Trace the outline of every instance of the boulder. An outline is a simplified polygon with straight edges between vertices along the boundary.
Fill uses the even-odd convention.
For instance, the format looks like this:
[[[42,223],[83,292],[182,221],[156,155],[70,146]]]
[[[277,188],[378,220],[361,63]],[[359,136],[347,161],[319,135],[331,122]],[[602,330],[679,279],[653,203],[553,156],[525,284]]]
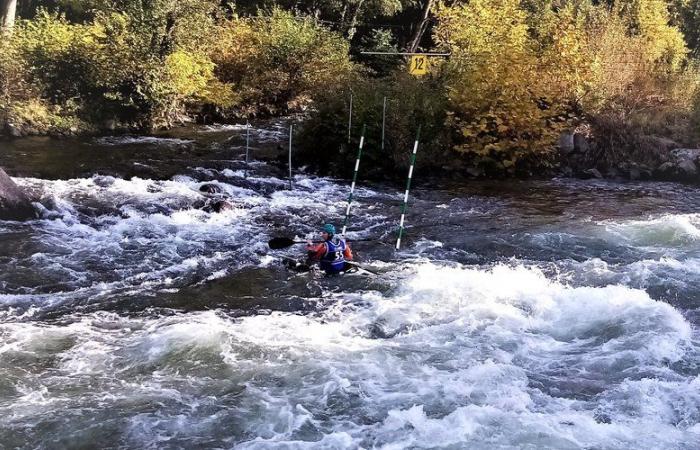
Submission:
[[[670,160],[679,163],[683,161],[691,161],[696,164],[700,163],[700,149],[678,148],[670,151]]]
[[[694,161],[688,159],[680,162],[677,167],[680,176],[683,177],[691,178],[696,176],[698,171],[697,166]]]
[[[558,146],[562,154],[569,154],[575,150],[575,141],[574,134],[570,133],[562,133],[559,139]]]
[[[602,179],[603,177],[599,170],[598,170],[594,168],[590,168],[592,169],[587,169],[583,171],[581,178],[586,179],[596,178],[597,179]]]
[[[24,134],[21,129],[20,127],[16,126],[13,124],[8,122],[5,127],[6,129],[7,135],[13,138],[19,138],[24,136]]]
[[[211,194],[219,194],[223,192],[223,189],[218,185],[211,183],[207,183],[202,185],[199,187],[200,192]]]
[[[32,204],[30,199],[1,168],[0,171],[0,220],[29,220],[37,218],[36,210]]]
[[[208,201],[202,209],[206,212],[211,213],[220,213],[223,211],[232,209],[233,205],[229,202],[221,199],[216,200]]]
[[[582,153],[586,153],[590,151],[590,145],[587,137],[581,133],[577,133],[573,135],[573,149],[577,152]]]
[[[687,149],[679,148],[670,151],[666,162],[658,166],[654,172],[656,176],[662,179],[673,181],[682,181],[699,182],[698,171],[698,167],[700,164],[700,149]]]

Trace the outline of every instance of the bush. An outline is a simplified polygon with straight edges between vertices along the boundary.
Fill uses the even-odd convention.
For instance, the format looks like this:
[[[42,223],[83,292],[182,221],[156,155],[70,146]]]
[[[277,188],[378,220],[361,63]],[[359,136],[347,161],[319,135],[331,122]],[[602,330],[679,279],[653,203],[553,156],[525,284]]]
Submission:
[[[682,33],[675,27],[669,25],[669,16],[665,4],[649,0],[636,2],[634,8],[614,7],[608,10],[599,8],[589,16],[587,23],[594,74],[584,105],[598,149],[596,160],[591,162],[606,166],[617,165],[630,160],[652,164],[659,156],[644,143],[649,135],[668,137],[682,144],[692,141],[691,122],[693,99],[699,91],[700,73],[687,59],[688,51]]]
[[[38,104],[45,102],[57,106],[61,115],[72,114],[86,121],[99,124],[107,119],[142,128],[169,126],[186,112],[187,107],[210,104],[229,108],[235,100],[231,87],[218,81],[214,74],[214,64],[206,53],[190,43],[180,43],[186,21],[180,24],[179,33],[172,37],[174,47],[162,44],[167,40],[163,37],[155,39],[150,26],[124,13],[97,13],[89,23],[71,24],[63,16],[40,11],[33,20],[19,22],[10,39],[9,50],[3,50],[3,55],[12,55],[22,62],[19,69],[10,70],[4,63],[4,74],[16,73],[26,84],[34,87],[31,97]]]
[[[279,9],[273,9],[269,15],[261,15],[251,18],[237,18],[224,22],[219,29],[218,44],[211,56],[217,67],[216,74],[221,81],[233,84],[240,96],[243,105],[266,114],[283,114],[306,107],[314,93],[336,88],[344,83],[353,69],[348,55],[349,45],[341,36],[318,25],[311,18],[300,18]]]

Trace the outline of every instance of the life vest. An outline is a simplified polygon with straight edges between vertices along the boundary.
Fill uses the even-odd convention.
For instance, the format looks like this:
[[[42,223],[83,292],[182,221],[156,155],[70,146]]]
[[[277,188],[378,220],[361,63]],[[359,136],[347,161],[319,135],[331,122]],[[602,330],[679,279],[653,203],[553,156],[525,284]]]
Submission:
[[[345,268],[345,261],[344,252],[346,249],[346,242],[343,240],[338,238],[334,238],[325,242],[326,247],[326,251],[320,262],[320,268],[329,274],[342,272]]]

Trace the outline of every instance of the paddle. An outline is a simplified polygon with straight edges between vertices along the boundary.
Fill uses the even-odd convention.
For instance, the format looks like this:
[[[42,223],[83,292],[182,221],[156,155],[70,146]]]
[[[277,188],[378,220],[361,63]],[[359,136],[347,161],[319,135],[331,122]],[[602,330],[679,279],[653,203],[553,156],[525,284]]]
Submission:
[[[306,244],[308,241],[296,241],[292,239],[284,237],[279,237],[269,240],[268,244],[271,249],[276,250],[287,248],[293,245],[300,244]],[[353,240],[348,240],[351,242],[376,241],[376,239],[355,239]],[[314,241],[312,242],[319,243],[323,241]]]

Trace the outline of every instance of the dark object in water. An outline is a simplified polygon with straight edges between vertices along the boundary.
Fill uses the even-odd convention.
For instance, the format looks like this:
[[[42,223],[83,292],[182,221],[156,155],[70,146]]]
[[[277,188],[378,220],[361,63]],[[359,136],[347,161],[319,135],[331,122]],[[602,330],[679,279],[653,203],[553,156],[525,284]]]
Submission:
[[[199,191],[202,192],[210,194],[219,194],[223,193],[223,189],[218,185],[210,183],[205,183],[207,184],[204,184],[199,187]]]
[[[229,202],[225,200],[211,200],[206,203],[202,208],[205,212],[212,213],[219,213],[223,211],[232,209],[233,205]]]

